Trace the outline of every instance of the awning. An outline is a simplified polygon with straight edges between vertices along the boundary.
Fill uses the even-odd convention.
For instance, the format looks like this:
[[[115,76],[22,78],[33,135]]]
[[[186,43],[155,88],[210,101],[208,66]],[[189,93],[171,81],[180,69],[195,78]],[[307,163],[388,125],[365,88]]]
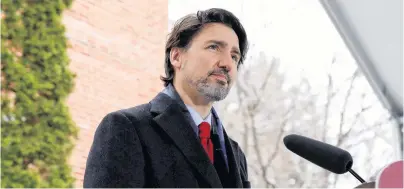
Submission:
[[[357,62],[359,67],[368,80],[377,95],[383,104],[390,112],[397,122],[398,145],[399,153],[402,154],[403,150],[403,126],[402,122],[403,118],[403,0],[320,0],[321,3],[350,51]]]

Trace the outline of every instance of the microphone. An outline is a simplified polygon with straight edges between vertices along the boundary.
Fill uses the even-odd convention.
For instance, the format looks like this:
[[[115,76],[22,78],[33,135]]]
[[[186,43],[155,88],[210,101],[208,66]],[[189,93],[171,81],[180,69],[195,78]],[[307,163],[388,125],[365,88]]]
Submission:
[[[365,180],[361,178],[358,174],[351,169],[353,164],[352,155],[351,157],[350,153],[337,147],[319,141],[295,134],[287,135],[283,140],[285,145],[288,149],[294,153],[315,164],[325,169],[337,174],[343,174],[349,172],[357,179],[362,183],[365,183]]]

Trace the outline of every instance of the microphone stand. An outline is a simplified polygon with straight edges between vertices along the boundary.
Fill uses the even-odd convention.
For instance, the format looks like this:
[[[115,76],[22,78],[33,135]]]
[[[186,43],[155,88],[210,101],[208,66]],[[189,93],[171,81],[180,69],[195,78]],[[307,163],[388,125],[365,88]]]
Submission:
[[[351,169],[349,169],[349,172],[362,183],[365,183],[365,180],[360,177],[356,172]]]

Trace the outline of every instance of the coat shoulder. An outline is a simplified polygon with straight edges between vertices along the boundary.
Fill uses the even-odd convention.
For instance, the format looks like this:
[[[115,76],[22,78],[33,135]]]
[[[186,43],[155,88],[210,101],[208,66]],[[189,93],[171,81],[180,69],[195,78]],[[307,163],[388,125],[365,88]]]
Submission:
[[[142,104],[129,108],[123,109],[116,111],[122,114],[130,120],[133,126],[137,127],[150,125],[150,121],[154,118],[153,117],[150,110],[152,108],[151,107],[150,103],[144,103],[146,104]]]
[[[235,154],[237,154],[240,161],[239,163],[240,163],[241,172],[243,179],[248,179],[248,166],[247,162],[246,157],[243,151],[237,142],[232,139],[229,136],[229,140],[231,144],[232,145],[234,150],[236,151]]]
[[[105,127],[107,124],[110,128],[111,127],[113,126],[115,131],[118,131],[128,129],[142,125],[147,122],[151,117],[150,110],[150,106],[147,102],[147,104],[142,104],[132,107],[118,110],[107,113],[103,118],[99,126],[97,127]]]
[[[231,138],[229,136],[229,140],[231,144],[233,147],[241,157],[245,158],[244,152],[243,151],[239,145],[238,142],[237,142]]]
[[[151,107],[150,103],[145,103],[147,104],[142,104],[129,108],[123,109],[116,111],[124,115],[129,118],[135,118],[139,120],[141,120],[149,116],[150,116],[150,111]]]

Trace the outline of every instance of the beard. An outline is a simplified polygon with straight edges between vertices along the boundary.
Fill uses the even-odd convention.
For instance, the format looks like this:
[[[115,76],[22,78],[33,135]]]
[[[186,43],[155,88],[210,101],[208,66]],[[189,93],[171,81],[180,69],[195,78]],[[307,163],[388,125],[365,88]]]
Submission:
[[[195,89],[199,94],[205,98],[205,100],[212,102],[215,101],[220,101],[226,98],[230,90],[230,85],[231,81],[228,72],[219,70],[219,71],[215,70],[217,71],[212,71],[207,74],[207,77],[195,78],[188,76],[185,78],[187,83],[190,87]],[[225,82],[221,80],[214,80],[213,82],[209,82],[209,77],[214,73],[218,74],[218,73],[222,74],[226,76],[227,82]]]

